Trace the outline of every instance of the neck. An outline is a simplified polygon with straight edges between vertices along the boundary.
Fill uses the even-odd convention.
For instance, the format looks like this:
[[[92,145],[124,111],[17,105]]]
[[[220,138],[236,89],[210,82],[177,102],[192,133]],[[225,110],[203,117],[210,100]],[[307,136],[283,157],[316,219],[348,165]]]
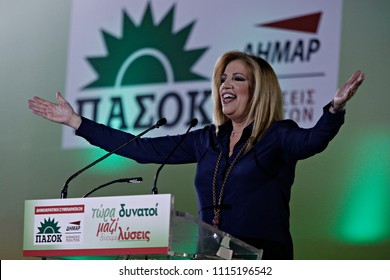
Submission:
[[[243,131],[246,126],[246,123],[238,123],[232,122],[232,134],[242,134]]]

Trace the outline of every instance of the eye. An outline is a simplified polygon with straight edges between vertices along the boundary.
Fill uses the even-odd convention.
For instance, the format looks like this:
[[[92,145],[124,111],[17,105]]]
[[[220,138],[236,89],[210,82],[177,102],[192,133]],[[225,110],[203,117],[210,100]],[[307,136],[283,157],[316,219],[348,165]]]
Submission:
[[[236,75],[235,77],[234,75],[234,80],[237,81],[246,81],[246,78],[245,77],[240,75]]]
[[[227,79],[225,75],[224,74],[221,78],[221,84],[225,82],[226,80]]]

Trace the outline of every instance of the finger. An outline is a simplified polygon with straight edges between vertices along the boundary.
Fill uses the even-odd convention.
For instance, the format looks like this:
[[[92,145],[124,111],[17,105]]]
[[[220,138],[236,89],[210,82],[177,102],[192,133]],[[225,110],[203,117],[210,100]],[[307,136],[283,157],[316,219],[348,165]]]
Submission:
[[[347,92],[356,92],[360,85],[361,85],[365,78],[365,74],[360,71],[357,71],[352,77],[349,85],[347,89]]]
[[[47,112],[48,110],[46,108],[39,105],[37,105],[33,103],[29,103],[29,108],[31,109],[32,113],[37,114],[35,115],[41,116],[45,118],[47,118]]]
[[[34,95],[33,100],[39,102],[43,102],[47,100],[41,98],[37,96],[35,96]]]
[[[363,82],[365,78],[365,77],[364,73],[361,73],[352,86],[351,90],[355,92],[360,86]]]
[[[32,109],[33,110],[39,109],[40,106],[35,103],[34,101],[30,100],[28,102],[28,108]]]
[[[357,81],[359,85],[360,86],[365,79],[365,73],[361,73],[359,77],[358,76],[358,81]]]
[[[42,104],[40,105],[50,107],[55,105],[55,104],[51,102],[36,96],[34,96],[33,99],[34,100],[36,104]]]
[[[32,99],[28,100],[28,103],[31,104],[38,105],[42,103],[42,102],[39,98],[34,96]]]
[[[28,103],[29,106],[27,106],[31,109],[38,110],[41,108],[43,108],[46,106],[44,105],[39,101],[32,99],[34,100],[29,100]]]
[[[66,101],[62,96],[60,92],[56,92],[56,99],[61,103],[66,103]]]
[[[38,114],[41,115],[46,114],[47,110],[46,108],[48,107],[44,106],[40,105],[42,104],[38,104],[36,103],[30,102],[29,104],[29,108],[31,109],[34,114]]]
[[[360,77],[361,73],[361,72],[362,71],[358,70],[348,79],[347,83],[353,83]]]
[[[46,113],[40,111],[34,110],[30,111],[36,115],[46,118]]]
[[[45,100],[37,96],[35,96],[30,100],[36,103],[43,103]]]

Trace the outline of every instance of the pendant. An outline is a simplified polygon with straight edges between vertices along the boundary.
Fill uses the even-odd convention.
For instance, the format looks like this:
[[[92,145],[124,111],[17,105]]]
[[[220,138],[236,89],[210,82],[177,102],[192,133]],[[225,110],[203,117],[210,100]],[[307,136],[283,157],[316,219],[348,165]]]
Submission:
[[[215,227],[218,227],[219,225],[219,219],[216,217],[215,216],[212,222]]]

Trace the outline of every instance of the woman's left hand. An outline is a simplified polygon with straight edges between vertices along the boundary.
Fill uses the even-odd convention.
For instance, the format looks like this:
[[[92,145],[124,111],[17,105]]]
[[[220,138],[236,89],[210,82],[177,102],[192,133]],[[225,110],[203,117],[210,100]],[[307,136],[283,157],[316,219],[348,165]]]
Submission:
[[[345,107],[347,101],[351,99],[354,95],[359,87],[361,85],[365,78],[365,74],[360,71],[356,71],[347,82],[343,85],[337,90],[334,98],[333,99],[333,105],[334,106],[330,107],[336,111],[340,110]]]

